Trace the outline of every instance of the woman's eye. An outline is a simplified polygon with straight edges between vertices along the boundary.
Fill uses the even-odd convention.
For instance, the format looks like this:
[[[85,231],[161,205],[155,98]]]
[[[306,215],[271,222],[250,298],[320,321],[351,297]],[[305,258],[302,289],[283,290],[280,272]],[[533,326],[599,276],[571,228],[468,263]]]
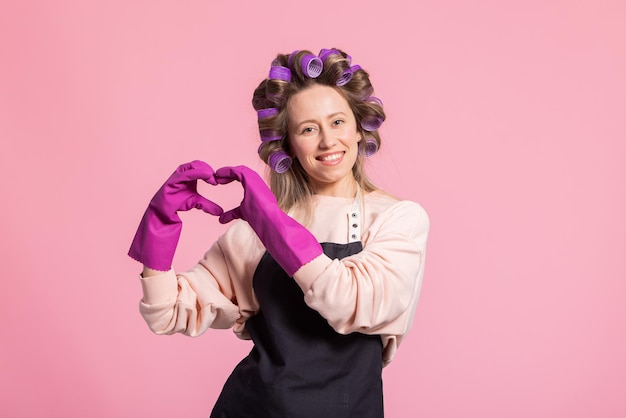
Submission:
[[[336,120],[332,123],[335,125],[340,125],[344,123],[344,121],[342,120]]]
[[[314,128],[312,127],[307,127],[303,129],[302,133],[304,134],[313,132]]]

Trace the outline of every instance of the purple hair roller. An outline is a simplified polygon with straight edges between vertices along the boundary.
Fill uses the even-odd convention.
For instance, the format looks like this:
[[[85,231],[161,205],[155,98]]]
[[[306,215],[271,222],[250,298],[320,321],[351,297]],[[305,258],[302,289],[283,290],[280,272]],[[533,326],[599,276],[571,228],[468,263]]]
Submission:
[[[273,170],[278,173],[281,174],[287,171],[291,167],[292,161],[291,157],[289,157],[285,151],[279,149],[271,154],[268,159],[268,163]]]
[[[279,109],[277,108],[264,108],[266,109],[261,109],[257,111],[257,113],[258,119],[262,119],[274,116],[279,113]]]
[[[346,69],[341,75],[336,82],[337,87],[338,86],[342,86],[346,84],[352,79],[353,75],[353,73],[351,69]]]
[[[351,66],[350,69],[353,73],[359,70],[363,70],[362,69],[360,65],[353,65],[355,66]]]
[[[334,49],[321,49],[318,55],[321,61],[325,61],[328,56],[334,54],[340,54],[339,51],[338,51]]]
[[[288,60],[288,65],[289,67],[293,67],[293,62],[295,58],[295,57],[300,50],[295,50],[289,55]]]
[[[373,96],[370,96],[365,100],[366,102],[378,104],[381,107],[383,107],[383,103],[382,100],[377,97]]]
[[[382,125],[383,121],[382,117],[376,116],[370,116],[363,118],[361,121],[361,127],[366,131],[371,132],[375,131]]]
[[[353,71],[350,69],[344,71],[336,82],[336,86],[342,86],[348,83],[351,79],[353,75]],[[341,53],[334,49],[322,49],[318,55],[321,61],[324,62],[328,56],[335,54],[341,55]],[[351,61],[351,57],[347,56],[348,63],[352,62]]]
[[[365,157],[369,157],[375,154],[378,150],[378,144],[375,139],[371,138],[366,138],[368,139],[365,139],[364,143],[361,149],[359,149],[359,154],[364,156]]]
[[[310,78],[315,78],[319,76],[322,72],[323,68],[323,63],[321,59],[311,54],[307,54],[302,57],[301,63],[301,67],[304,74]]]
[[[282,136],[280,135],[276,132],[270,129],[260,130],[261,142],[273,141],[282,139]]]
[[[270,69],[269,74],[269,78],[272,79],[282,80],[288,82],[291,80],[291,72],[289,68],[281,66],[272,66]]]

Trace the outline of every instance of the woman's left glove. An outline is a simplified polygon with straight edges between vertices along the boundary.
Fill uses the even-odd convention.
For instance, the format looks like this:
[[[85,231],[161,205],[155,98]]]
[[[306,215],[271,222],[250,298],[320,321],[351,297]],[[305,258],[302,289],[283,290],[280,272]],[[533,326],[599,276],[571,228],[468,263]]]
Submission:
[[[239,207],[225,212],[220,216],[219,221],[225,223],[237,218],[247,221],[271,255],[290,277],[304,265],[323,253],[322,247],[314,236],[303,226],[289,216],[278,206],[276,198],[272,192],[256,172],[245,166],[225,167],[216,170],[216,181],[220,184],[226,184],[236,180],[240,182],[244,189],[244,197]]]
[[[221,207],[200,195],[197,191],[197,180],[202,180],[213,185],[217,184],[214,175],[214,171],[207,163],[200,161],[192,161],[192,162],[180,165],[157,192],[150,202],[144,214],[131,245],[128,255],[151,269],[162,271],[166,271],[171,268],[174,255],[182,228],[182,222],[177,212],[186,211],[195,208],[216,216],[222,215],[223,211]]]

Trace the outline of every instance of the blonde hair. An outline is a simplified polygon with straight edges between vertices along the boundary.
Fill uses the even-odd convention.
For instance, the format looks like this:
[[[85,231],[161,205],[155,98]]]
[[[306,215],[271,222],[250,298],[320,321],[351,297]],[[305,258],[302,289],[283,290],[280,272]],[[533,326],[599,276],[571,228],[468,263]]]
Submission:
[[[269,117],[259,118],[258,122],[260,134],[269,133],[281,139],[264,141],[259,149],[259,156],[268,165],[270,156],[279,150],[291,153],[288,135],[288,123],[287,104],[293,95],[316,84],[333,87],[346,99],[355,117],[360,135],[362,139],[359,143],[359,155],[352,169],[355,180],[364,192],[370,192],[378,189],[367,177],[364,170],[366,140],[375,142],[378,149],[382,143],[377,130],[365,130],[361,125],[362,120],[374,118],[384,121],[385,115],[380,100],[372,96],[374,91],[367,72],[357,66],[352,67],[352,78],[345,84],[338,86],[337,82],[345,71],[350,70],[351,59],[345,52],[335,49],[336,53],[327,54],[323,62],[323,70],[317,78],[311,78],[302,71],[301,60],[312,52],[304,50],[295,52],[291,55],[279,54],[271,65],[290,68],[292,78],[288,81],[280,79],[264,79],[254,91],[252,103],[256,111],[264,109],[274,108],[278,111]],[[270,169],[269,178],[270,188],[277,198],[279,206],[286,211],[301,208],[308,208],[313,192],[307,174],[297,159],[292,162],[291,168],[282,174]]]

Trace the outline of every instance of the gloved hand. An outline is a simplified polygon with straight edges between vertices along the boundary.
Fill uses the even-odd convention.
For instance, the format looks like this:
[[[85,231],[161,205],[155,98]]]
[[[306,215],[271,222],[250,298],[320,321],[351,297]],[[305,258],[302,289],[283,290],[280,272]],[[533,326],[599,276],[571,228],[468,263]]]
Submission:
[[[180,165],[153,197],[144,214],[131,245],[128,255],[148,267],[155,270],[166,271],[170,269],[182,228],[182,221],[176,212],[185,211],[195,208],[216,216],[223,213],[222,208],[198,194],[197,189],[197,180],[201,179],[210,184],[216,185],[213,169],[203,161],[192,161],[192,162]]]
[[[237,218],[241,218],[249,223],[267,250],[290,277],[302,266],[323,253],[322,247],[317,240],[306,228],[290,217],[278,206],[275,196],[256,172],[245,166],[219,168],[214,176],[218,184],[226,184],[235,180],[240,181],[244,189],[244,197],[239,207],[225,212],[219,218],[220,223],[226,223]]]

